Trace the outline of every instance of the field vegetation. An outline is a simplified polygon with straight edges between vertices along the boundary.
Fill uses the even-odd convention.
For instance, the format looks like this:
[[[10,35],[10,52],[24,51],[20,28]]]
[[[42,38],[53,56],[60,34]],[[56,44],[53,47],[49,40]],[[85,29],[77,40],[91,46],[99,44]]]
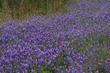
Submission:
[[[18,19],[27,18],[31,16],[40,15],[45,15],[55,13],[61,12],[62,10],[62,12],[66,11],[65,5],[70,1],[68,0],[18,0],[20,1],[16,0],[0,0],[0,21],[2,21],[12,19],[16,19],[14,18]]]

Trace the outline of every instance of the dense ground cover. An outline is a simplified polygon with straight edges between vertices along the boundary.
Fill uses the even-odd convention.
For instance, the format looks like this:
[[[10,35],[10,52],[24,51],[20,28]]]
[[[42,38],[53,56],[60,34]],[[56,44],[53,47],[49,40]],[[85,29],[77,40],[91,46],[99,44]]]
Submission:
[[[94,3],[88,2],[80,2],[74,6],[72,4],[71,6],[71,11],[63,15],[54,16],[50,17],[46,16],[39,16],[33,17],[26,21],[21,23],[17,23],[16,21],[11,21],[0,27],[0,73],[110,73],[110,12],[109,14],[110,8],[110,3],[106,2],[100,5]],[[75,6],[79,8],[74,8]],[[72,8],[76,9],[74,10]],[[87,6],[85,7],[82,6]]]

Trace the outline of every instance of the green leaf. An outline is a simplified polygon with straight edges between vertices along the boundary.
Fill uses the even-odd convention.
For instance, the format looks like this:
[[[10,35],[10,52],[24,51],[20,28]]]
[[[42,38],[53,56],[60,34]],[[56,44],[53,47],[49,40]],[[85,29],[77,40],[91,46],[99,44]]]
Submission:
[[[45,67],[41,69],[41,73],[54,73],[54,72],[51,68],[47,67]]]

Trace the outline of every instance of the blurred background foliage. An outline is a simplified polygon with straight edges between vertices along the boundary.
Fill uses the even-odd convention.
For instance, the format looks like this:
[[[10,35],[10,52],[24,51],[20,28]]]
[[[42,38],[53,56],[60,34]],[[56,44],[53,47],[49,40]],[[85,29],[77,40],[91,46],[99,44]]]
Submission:
[[[68,0],[0,0],[0,21],[3,21],[9,19],[16,19],[14,18],[18,19],[25,18],[30,16],[41,15],[45,15],[53,13],[56,13],[62,11],[62,12],[66,11],[65,4],[66,4],[70,1]]]

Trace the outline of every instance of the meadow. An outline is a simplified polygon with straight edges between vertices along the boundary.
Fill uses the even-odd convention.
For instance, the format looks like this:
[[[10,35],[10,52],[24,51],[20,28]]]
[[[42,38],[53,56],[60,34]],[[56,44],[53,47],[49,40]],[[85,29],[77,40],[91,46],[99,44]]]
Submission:
[[[35,14],[33,13],[36,8],[37,7],[33,5],[39,2],[34,2],[35,1],[40,1],[38,0],[28,0],[25,2],[29,1],[33,1],[33,2],[29,2],[29,7],[25,6],[25,4],[20,8],[27,7],[25,12],[30,14],[27,20],[23,20],[22,22],[19,22],[15,20],[17,12],[21,12],[23,10],[14,10],[17,4],[13,5],[12,7],[9,6],[11,12],[12,12],[10,15],[12,19],[10,21],[2,23],[0,27],[0,73],[110,73],[110,2],[102,0],[87,0],[77,1],[71,0],[68,5],[68,2],[64,2],[67,0],[55,0],[57,2],[55,5],[58,4],[58,9],[61,3],[64,6],[68,7],[62,7],[62,5],[61,6],[61,13],[59,8],[57,11],[57,6],[55,6],[55,12],[53,7],[48,5],[52,4],[49,2],[54,1],[54,0],[44,0],[48,2],[44,2],[43,0],[39,0],[43,3],[44,3],[42,8],[42,3],[38,9],[39,13]],[[67,12],[62,13],[63,8],[65,8],[63,9],[67,8]],[[0,2],[1,12],[4,7]],[[6,4],[5,0],[1,0],[1,2],[4,1],[3,3]],[[12,0],[17,3],[18,1],[16,0]],[[22,19],[19,15],[17,18]],[[40,9],[41,7],[41,12],[39,11]],[[19,0],[22,1],[26,1],[24,0]],[[50,4],[46,4],[46,3],[50,3]],[[7,9],[8,5],[6,5]],[[50,10],[53,9],[52,11]]]

